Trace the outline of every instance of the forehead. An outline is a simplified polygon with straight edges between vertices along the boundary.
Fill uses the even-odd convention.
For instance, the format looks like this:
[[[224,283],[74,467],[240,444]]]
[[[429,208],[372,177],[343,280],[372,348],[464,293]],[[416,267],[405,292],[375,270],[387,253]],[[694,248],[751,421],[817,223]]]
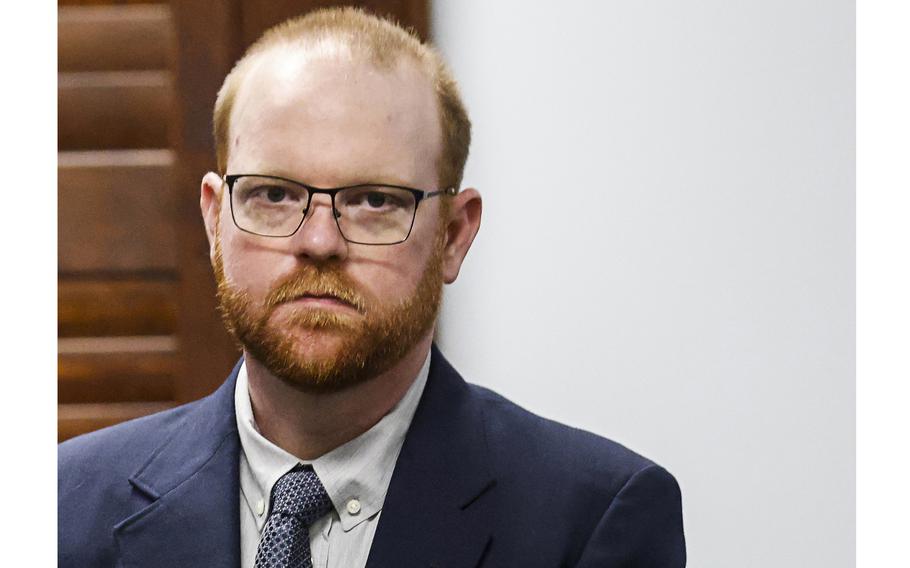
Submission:
[[[341,185],[365,181],[386,181],[391,183],[435,185],[436,163],[441,148],[441,130],[435,95],[430,80],[413,61],[403,58],[389,68],[379,68],[368,61],[342,52],[318,52],[287,48],[276,48],[254,59],[242,80],[231,115],[228,171],[234,173],[274,173],[297,177],[314,185]]]

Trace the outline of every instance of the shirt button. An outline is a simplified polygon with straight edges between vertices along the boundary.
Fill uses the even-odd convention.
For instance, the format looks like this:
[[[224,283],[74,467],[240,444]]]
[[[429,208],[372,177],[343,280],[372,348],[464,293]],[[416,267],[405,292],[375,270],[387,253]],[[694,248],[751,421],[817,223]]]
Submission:
[[[360,513],[361,507],[361,503],[356,499],[350,499],[346,505],[347,512],[351,515],[356,515]]]
[[[256,512],[258,516],[262,516],[264,514],[265,508],[265,504],[263,499],[259,499],[256,504]]]

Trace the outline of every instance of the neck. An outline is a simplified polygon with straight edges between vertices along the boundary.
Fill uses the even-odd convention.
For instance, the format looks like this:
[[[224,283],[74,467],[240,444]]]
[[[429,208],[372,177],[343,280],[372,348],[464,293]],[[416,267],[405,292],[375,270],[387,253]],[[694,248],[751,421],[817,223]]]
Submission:
[[[251,403],[257,426],[265,438],[300,459],[312,460],[355,438],[372,427],[399,402],[413,382],[425,361],[432,342],[432,330],[413,347],[403,359],[386,372],[338,392],[316,393],[300,391],[272,374],[259,362],[244,351]]]

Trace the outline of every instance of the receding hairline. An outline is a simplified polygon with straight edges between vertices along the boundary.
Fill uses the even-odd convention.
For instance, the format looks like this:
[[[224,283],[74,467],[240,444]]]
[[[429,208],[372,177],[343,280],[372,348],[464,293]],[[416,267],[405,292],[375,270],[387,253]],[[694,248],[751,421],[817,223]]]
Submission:
[[[346,63],[367,63],[382,71],[390,71],[403,62],[409,62],[431,81],[434,77],[433,61],[427,61],[411,51],[403,49],[392,51],[388,51],[371,49],[343,31],[333,34],[330,29],[318,35],[295,38],[280,38],[266,43],[267,35],[262,38],[262,43],[257,42],[238,62],[226,81],[224,87],[232,88],[237,91],[252,68],[262,64],[263,60],[282,52],[286,52],[301,60],[326,60],[334,58]]]
[[[300,69],[311,63],[336,63],[340,66],[355,66],[363,65],[384,74],[394,74],[400,71],[419,77],[419,87],[427,87],[432,95],[436,96],[433,72],[427,69],[425,63],[407,52],[398,53],[393,57],[384,56],[381,60],[353,49],[339,38],[325,38],[325,41],[274,44],[250,54],[241,61],[236,68],[237,74],[230,83],[232,111],[241,94],[247,91],[250,83],[249,78],[257,72],[286,58],[289,67]],[[225,88],[230,84],[226,80]]]
[[[230,107],[223,109],[230,112],[224,117],[227,121],[224,140],[225,162],[236,150],[236,139],[245,120],[244,115],[253,108],[259,108],[263,89],[279,94],[277,100],[284,100],[293,105],[303,104],[311,93],[333,89],[334,82],[324,83],[326,72],[335,77],[342,77],[341,81],[369,81],[364,85],[370,85],[373,79],[392,86],[395,98],[388,101],[399,110],[388,109],[388,112],[415,114],[420,108],[421,123],[420,130],[426,134],[435,133],[427,142],[433,141],[432,157],[438,162],[444,150],[443,132],[439,98],[436,93],[432,79],[413,58],[406,55],[380,63],[348,50],[344,44],[338,43],[337,49],[288,47],[277,45],[257,53],[247,61],[235,86]],[[368,99],[374,107],[380,103],[371,95]],[[411,102],[401,107],[401,101]]]
[[[224,144],[217,150],[220,170],[226,168],[233,111],[237,98],[252,70],[270,56],[282,51],[292,51],[296,57],[335,57],[352,62],[368,62],[380,70],[390,70],[402,62],[410,60],[432,85],[436,82],[441,60],[434,50],[421,42],[414,34],[387,20],[370,16],[363,9],[348,8],[316,10],[300,17],[290,19],[267,30],[245,53],[228,75],[218,95],[215,107],[216,122],[215,126],[216,134],[220,132]]]
[[[270,29],[248,49],[225,79],[215,104],[214,129],[218,167],[221,173],[226,173],[232,116],[238,93],[244,85],[251,69],[267,55],[282,49],[293,50],[298,57],[307,55],[340,57],[353,61],[362,61],[371,64],[379,70],[392,70],[397,65],[409,62],[418,73],[425,77],[434,95],[439,125],[442,131],[441,151],[436,168],[442,185],[459,187],[470,142],[470,121],[464,108],[456,85],[443,59],[436,49],[420,41],[414,32],[403,29],[393,22],[369,15],[360,8],[322,9],[285,22]]]

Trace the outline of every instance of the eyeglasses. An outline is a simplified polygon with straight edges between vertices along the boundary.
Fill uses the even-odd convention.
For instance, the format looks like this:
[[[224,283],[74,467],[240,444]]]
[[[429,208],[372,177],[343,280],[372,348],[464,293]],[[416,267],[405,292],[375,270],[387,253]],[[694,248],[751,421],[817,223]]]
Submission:
[[[441,195],[454,195],[458,192],[454,187],[436,191],[425,191],[402,186],[382,184],[364,184],[328,189],[317,188],[292,180],[275,176],[243,174],[223,176],[230,195],[232,217],[235,224],[242,231],[266,237],[290,237],[303,225],[314,194],[326,194],[331,196],[333,215],[342,236],[347,242],[370,245],[390,245],[404,242],[411,232],[419,203],[425,199]]]

